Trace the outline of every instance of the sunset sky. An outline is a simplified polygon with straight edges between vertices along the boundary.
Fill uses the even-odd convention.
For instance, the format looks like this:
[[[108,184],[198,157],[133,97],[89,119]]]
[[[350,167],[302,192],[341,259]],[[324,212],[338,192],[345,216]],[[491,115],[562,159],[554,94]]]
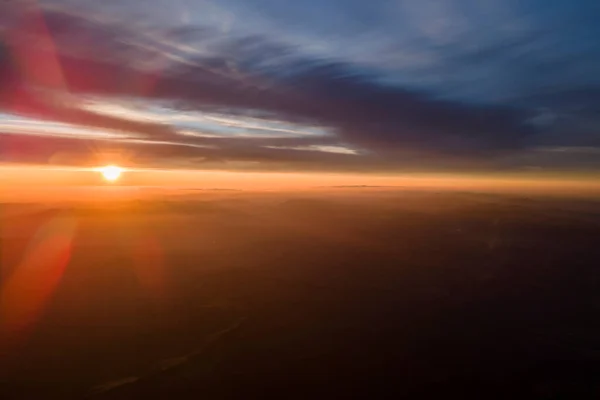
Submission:
[[[3,1],[0,11],[0,162],[5,184],[16,176],[43,181],[30,168],[65,177],[69,167],[86,168],[113,163],[130,168],[191,171],[294,172],[281,180],[326,173],[357,177],[350,183],[391,183],[389,176],[440,174],[507,176],[550,174],[575,177],[595,175],[600,169],[600,7],[597,1],[509,0],[388,1],[334,0],[277,1],[273,0],[150,0],[135,2],[106,2],[86,0]],[[155,171],[156,185],[174,182]],[[175,181],[196,180],[181,172]],[[96,184],[95,178],[82,178],[86,185]],[[240,183],[251,174],[230,178]]]

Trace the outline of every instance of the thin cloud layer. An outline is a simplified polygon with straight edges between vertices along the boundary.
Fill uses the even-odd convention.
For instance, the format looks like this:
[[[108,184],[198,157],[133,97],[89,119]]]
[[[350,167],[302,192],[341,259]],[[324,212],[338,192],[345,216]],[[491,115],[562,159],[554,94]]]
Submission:
[[[122,4],[56,0],[31,5],[15,3],[4,22],[0,64],[3,112],[14,116],[0,122],[0,152],[24,134],[46,146],[37,162],[47,162],[48,147],[71,148],[72,160],[89,159],[80,142],[94,140],[94,149],[121,147],[145,164],[205,166],[218,160],[223,166],[256,163],[262,168],[382,170],[413,169],[599,168],[599,162],[550,162],[547,149],[600,149],[600,74],[600,29],[596,23],[600,10],[595,2],[499,1],[482,2],[459,0],[426,4],[415,1],[388,2],[383,0],[370,2],[331,0],[288,3],[267,0],[203,2],[181,1],[171,7],[158,0]],[[37,135],[28,126],[16,127],[17,115],[49,122]],[[36,158],[34,147],[1,155],[4,161],[20,161],[21,157]],[[127,137],[98,136],[100,131],[131,135]],[[71,124],[65,132],[57,132],[56,122]],[[91,132],[73,135],[72,125]]]

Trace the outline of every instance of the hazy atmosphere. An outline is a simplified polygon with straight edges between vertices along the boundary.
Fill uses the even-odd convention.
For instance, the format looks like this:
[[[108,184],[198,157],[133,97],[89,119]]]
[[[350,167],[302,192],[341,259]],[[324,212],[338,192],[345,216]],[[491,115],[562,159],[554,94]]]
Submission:
[[[600,272],[600,5],[599,1],[513,0],[14,0],[0,2],[0,400],[235,399],[600,399]]]

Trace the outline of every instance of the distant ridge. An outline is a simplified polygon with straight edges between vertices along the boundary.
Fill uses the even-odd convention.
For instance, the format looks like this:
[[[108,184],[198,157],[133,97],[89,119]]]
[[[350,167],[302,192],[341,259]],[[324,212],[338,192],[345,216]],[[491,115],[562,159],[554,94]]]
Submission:
[[[337,185],[335,186],[317,186],[320,188],[398,188],[402,186],[386,185]]]

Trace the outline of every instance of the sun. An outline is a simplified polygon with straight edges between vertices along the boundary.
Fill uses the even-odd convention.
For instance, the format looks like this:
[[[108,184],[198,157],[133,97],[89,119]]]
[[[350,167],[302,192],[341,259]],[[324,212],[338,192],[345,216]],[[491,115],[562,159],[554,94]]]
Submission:
[[[117,166],[113,165],[103,167],[99,168],[99,170],[103,176],[107,181],[113,182],[117,180],[120,176],[123,171],[123,169]]]

